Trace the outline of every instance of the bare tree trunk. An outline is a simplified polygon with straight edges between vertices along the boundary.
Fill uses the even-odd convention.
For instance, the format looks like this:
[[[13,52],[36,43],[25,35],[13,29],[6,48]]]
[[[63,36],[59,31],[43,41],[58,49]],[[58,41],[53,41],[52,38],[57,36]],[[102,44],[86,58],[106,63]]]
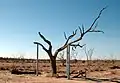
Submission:
[[[57,72],[56,67],[56,59],[53,55],[50,59],[51,59],[51,65],[52,73],[53,77]]]

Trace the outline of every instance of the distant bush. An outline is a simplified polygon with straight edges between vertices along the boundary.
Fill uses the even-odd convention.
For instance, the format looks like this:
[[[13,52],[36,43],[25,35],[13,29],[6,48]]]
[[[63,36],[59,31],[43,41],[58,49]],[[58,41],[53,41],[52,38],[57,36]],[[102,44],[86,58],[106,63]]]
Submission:
[[[85,63],[85,60],[82,60],[82,63]]]

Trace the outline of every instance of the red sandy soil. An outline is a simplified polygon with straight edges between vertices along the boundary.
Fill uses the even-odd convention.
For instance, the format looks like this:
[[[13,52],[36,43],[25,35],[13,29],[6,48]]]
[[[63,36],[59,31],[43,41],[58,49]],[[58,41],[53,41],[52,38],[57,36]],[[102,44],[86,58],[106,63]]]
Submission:
[[[6,71],[0,71],[0,83],[99,83],[94,81],[90,81],[76,80],[68,80],[65,78],[61,78],[47,77],[42,76],[28,75],[14,75],[12,74],[11,76],[10,72]],[[116,83],[114,82],[99,82],[102,83]]]
[[[50,77],[49,74],[51,73],[50,62],[45,60],[39,61],[39,72],[42,73],[38,75],[40,76],[35,76],[35,74],[23,74],[19,75],[11,74],[11,72],[10,71],[15,68],[21,71],[35,71],[36,66],[35,64],[35,60],[18,60],[4,59],[0,59],[0,83],[117,83],[115,82],[120,83],[120,61],[114,61],[114,64],[113,61],[105,60],[104,61],[100,60],[93,61],[92,60],[91,65],[89,69],[85,61],[79,61],[77,62],[71,61],[70,67],[71,65],[71,72],[74,71],[75,71],[72,75],[71,73],[71,77],[77,74],[76,72],[80,70],[85,70],[85,67],[88,71],[87,72],[87,79],[81,78],[70,78],[73,80],[66,80],[68,79],[63,77],[61,78]],[[57,71],[59,76],[62,75],[66,75],[66,67],[62,65],[60,61],[57,61]],[[101,82],[97,82],[100,80],[102,81]],[[100,79],[105,79],[103,80]],[[95,81],[94,79],[95,77]],[[89,78],[91,79],[88,79]]]

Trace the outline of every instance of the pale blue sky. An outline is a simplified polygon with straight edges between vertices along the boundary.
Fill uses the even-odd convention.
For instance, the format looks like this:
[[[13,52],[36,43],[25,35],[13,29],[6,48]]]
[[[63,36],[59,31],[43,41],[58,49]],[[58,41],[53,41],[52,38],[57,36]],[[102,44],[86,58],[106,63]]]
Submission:
[[[53,46],[54,49],[58,47],[64,43],[65,41],[63,34],[64,31],[68,34],[77,28],[77,26],[81,26],[83,23],[85,26],[85,28],[88,28],[103,7],[108,6],[108,7],[103,13],[99,21],[98,29],[102,30],[106,33],[105,34],[99,33],[90,33],[85,36],[81,42],[81,44],[87,44],[88,49],[89,48],[94,48],[95,50],[94,54],[94,58],[103,58],[108,57],[108,59],[112,53],[114,55],[116,59],[120,59],[120,48],[119,44],[120,40],[120,10],[120,0],[0,0],[0,56],[9,57],[13,57],[13,55],[20,54],[24,54],[25,57],[31,58],[35,58],[36,56],[36,47],[33,43],[33,41],[38,41],[44,44],[45,44],[39,37],[38,33],[39,31],[47,38],[52,42]],[[47,56],[44,51],[43,52],[41,48],[40,50],[41,54],[40,58],[46,58]],[[84,57],[84,54],[83,54],[81,49],[77,49],[80,51],[80,55]]]

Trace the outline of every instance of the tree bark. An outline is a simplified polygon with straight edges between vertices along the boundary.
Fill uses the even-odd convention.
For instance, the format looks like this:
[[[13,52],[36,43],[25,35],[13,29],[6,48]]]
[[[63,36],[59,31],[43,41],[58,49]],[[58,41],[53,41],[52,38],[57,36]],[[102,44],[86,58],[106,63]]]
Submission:
[[[50,56],[51,62],[52,75],[53,77],[56,73],[57,75],[56,64],[56,57],[52,56],[51,58]]]

